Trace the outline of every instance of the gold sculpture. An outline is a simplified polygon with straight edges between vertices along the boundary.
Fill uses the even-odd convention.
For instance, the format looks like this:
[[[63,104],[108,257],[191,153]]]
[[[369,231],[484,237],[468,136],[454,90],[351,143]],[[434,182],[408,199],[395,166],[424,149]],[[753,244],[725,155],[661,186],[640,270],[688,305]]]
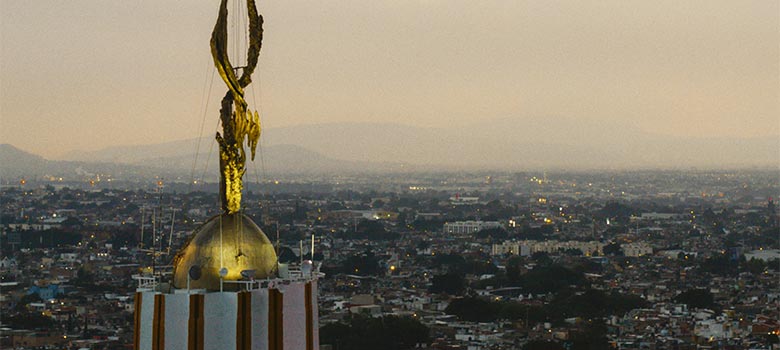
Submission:
[[[247,0],[247,8],[249,32],[249,41],[246,66],[241,68],[233,67],[228,57],[227,30],[227,0],[221,0],[219,15],[211,37],[211,52],[216,68],[229,89],[221,101],[220,117],[224,133],[217,132],[216,139],[220,148],[220,193],[223,212],[233,214],[240,210],[241,200],[241,192],[243,188],[242,178],[245,172],[246,155],[243,145],[245,138],[251,152],[251,159],[254,160],[256,148],[261,131],[258,112],[247,111],[247,103],[244,97],[244,88],[251,83],[251,76],[256,66],[261,46],[263,32],[262,28],[263,20],[262,16],[258,14],[254,0]],[[241,78],[237,78],[238,69],[242,70]]]
[[[243,143],[245,139],[253,160],[260,133],[259,116],[257,112],[248,111],[243,89],[251,83],[251,76],[257,64],[261,46],[263,18],[257,12],[254,0],[247,0],[249,39],[246,67],[233,67],[227,55],[227,0],[222,0],[217,21],[211,36],[211,51],[216,68],[229,90],[222,99],[220,113],[223,132],[215,135],[220,148],[220,192],[222,213],[211,218],[195,230],[189,240],[177,254],[173,262],[174,269],[172,283],[175,288],[187,288],[213,290],[229,290],[238,288],[236,284],[223,285],[223,281],[234,281],[248,278],[247,273],[258,279],[273,277],[277,270],[277,256],[273,245],[259,227],[246,215],[240,212],[242,184],[242,178],[245,172],[246,155]],[[188,271],[196,266],[203,274],[197,278],[191,278]],[[243,73],[238,77],[239,69]]]

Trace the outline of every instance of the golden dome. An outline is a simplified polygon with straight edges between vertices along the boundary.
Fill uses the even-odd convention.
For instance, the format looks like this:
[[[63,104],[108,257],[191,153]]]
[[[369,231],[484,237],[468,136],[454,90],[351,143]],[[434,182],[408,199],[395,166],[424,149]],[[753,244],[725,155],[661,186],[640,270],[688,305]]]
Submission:
[[[243,270],[254,270],[254,278],[259,279],[275,276],[277,266],[277,257],[272,243],[257,225],[247,216],[241,213],[216,215],[195,230],[191,238],[177,254],[173,262],[173,286],[180,289],[187,288],[187,280],[190,268],[194,266],[199,266],[201,270],[201,277],[190,281],[190,288],[195,289],[220,290],[220,279],[219,270],[223,267],[227,269],[227,274],[224,278],[225,282],[245,279],[240,275]],[[231,284],[225,284],[225,290],[237,289]]]

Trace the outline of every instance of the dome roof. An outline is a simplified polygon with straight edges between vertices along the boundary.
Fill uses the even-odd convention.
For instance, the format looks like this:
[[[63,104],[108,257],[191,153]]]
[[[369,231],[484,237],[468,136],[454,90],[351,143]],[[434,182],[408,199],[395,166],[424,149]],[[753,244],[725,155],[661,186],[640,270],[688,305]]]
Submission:
[[[199,266],[201,271],[200,279],[190,281],[190,288],[195,289],[220,290],[219,270],[223,267],[227,269],[227,274],[224,278],[225,281],[242,280],[241,272],[247,270],[254,270],[254,276],[258,279],[275,276],[277,268],[277,256],[272,243],[257,225],[246,215],[238,213],[236,214],[223,214],[214,216],[194,231],[192,237],[177,254],[173,262],[173,286],[180,289],[187,288],[187,280],[189,272],[192,266]],[[230,284],[225,284],[225,290],[233,289]]]

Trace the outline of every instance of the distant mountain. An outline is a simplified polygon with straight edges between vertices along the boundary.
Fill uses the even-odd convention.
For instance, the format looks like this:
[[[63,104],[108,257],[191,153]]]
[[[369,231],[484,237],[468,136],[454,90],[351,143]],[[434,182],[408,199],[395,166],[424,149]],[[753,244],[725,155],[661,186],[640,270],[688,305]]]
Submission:
[[[41,157],[21,150],[9,144],[0,144],[0,178],[5,179],[22,177],[25,174],[44,172],[49,162]]]
[[[5,164],[26,162],[29,163],[45,163],[46,161],[43,157],[21,150],[9,144],[0,144],[0,163]]]
[[[275,145],[266,147],[262,146],[258,148],[254,162],[248,159],[247,164],[247,176],[254,176],[261,173],[269,174],[290,173],[319,173],[377,171],[396,171],[402,169],[400,164],[390,163],[347,161],[330,158],[298,146],[292,145]],[[143,164],[153,168],[176,169],[187,174],[191,174],[195,160],[195,152],[184,155],[149,158],[137,161],[131,164]],[[199,178],[206,174],[206,179],[216,178],[219,158],[218,151],[215,145],[209,154],[208,147],[199,154],[195,168],[195,177]]]
[[[208,145],[205,139],[197,158],[197,164],[193,167],[196,157],[196,140],[185,140],[162,144],[138,146],[117,146],[98,151],[81,153],[77,152],[70,153],[71,160],[47,160],[39,156],[22,151],[10,145],[0,145],[0,175],[6,183],[21,177],[30,179],[45,176],[65,177],[69,180],[86,180],[96,178],[96,174],[110,174],[116,179],[143,178],[153,176],[184,179],[197,178],[213,181],[218,178],[218,151],[215,146]],[[392,171],[397,171],[402,168],[402,164],[374,162],[345,161],[327,157],[295,145],[276,145],[259,148],[255,161],[247,163],[247,176],[262,176],[270,174],[291,173],[301,174],[314,173]]]
[[[68,181],[79,180],[87,180],[96,178],[96,174],[111,174],[118,177],[129,176],[137,176],[145,173],[144,167],[102,162],[92,162],[70,161],[48,160],[41,157],[21,150],[9,144],[0,144],[0,183],[14,183],[23,178],[30,180],[43,177],[66,177]]]
[[[152,158],[184,156],[190,154],[194,154],[197,147],[197,139],[191,139],[146,145],[124,145],[114,146],[98,150],[90,151],[77,150],[69,152],[59,158],[63,160],[76,161],[101,162],[109,162],[129,164],[141,162]],[[209,142],[215,142],[213,138],[203,138],[201,142],[201,146],[204,152],[208,152]]]
[[[537,168],[560,169],[678,168],[776,167],[780,166],[780,137],[749,138],[701,138],[691,139],[647,133],[627,122],[595,122],[554,116],[539,118],[507,118],[465,126],[444,128],[423,128],[387,123],[337,123],[265,129],[261,137],[261,147],[267,156],[264,163],[267,169],[304,172],[484,169],[532,169]],[[197,145],[197,138],[144,146],[118,146],[92,152],[72,152],[64,159],[86,161],[105,161],[156,167],[160,163],[191,169]],[[211,149],[213,161],[217,151],[213,138],[203,138],[198,153],[204,159]]]
[[[412,166],[446,169],[469,169],[480,168],[503,169],[555,168],[563,169],[602,168],[660,168],[780,166],[780,137],[768,137],[747,139],[729,138],[707,138],[691,139],[646,133],[630,123],[584,121],[571,118],[553,117],[539,118],[507,118],[460,127],[438,128],[420,128],[394,124],[344,123],[299,126],[267,130],[263,137],[266,144],[290,143],[314,150],[335,158],[357,161],[379,161],[405,163]]]

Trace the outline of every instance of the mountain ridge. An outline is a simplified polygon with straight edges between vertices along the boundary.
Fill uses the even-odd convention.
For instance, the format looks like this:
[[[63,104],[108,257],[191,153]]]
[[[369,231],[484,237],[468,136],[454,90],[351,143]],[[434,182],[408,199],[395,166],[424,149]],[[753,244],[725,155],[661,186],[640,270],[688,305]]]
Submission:
[[[451,169],[505,169],[548,168],[574,169],[621,168],[658,168],[780,166],[780,137],[737,138],[717,137],[694,139],[648,133],[627,122],[610,122],[596,123],[568,118],[554,117],[548,118],[505,118],[485,123],[445,128],[429,128],[390,123],[329,123],[272,128],[262,131],[261,148],[283,145],[293,145],[319,153],[326,158],[343,161],[360,162],[368,169],[378,163],[405,164],[412,167]],[[71,152],[69,160],[94,160],[135,163],[154,156],[159,157],[182,156],[197,148],[197,138],[141,146],[117,146],[87,153]],[[199,153],[216,152],[213,139],[202,138]],[[567,128],[559,128],[556,124],[567,124]]]
[[[195,153],[186,153],[187,149],[174,154],[147,153],[146,157],[122,162],[106,161],[115,154],[108,152],[108,156],[91,160],[48,160],[40,156],[21,150],[10,144],[1,144],[0,149],[0,177],[5,181],[16,178],[57,177],[85,180],[95,178],[95,174],[110,174],[115,178],[135,178],[153,176],[162,176],[170,178],[190,178],[214,181],[218,176],[218,154],[215,150],[208,154],[200,154],[195,164]],[[393,163],[371,163],[333,159],[295,145],[277,145],[263,148],[259,153],[256,162],[247,162],[247,176],[256,176],[261,170],[264,175],[285,173],[304,174],[345,172],[378,171],[398,171],[404,165]],[[142,151],[149,151],[160,147],[165,148],[180,141],[175,141],[157,145],[144,145],[138,148]],[[133,150],[133,146],[119,146],[108,151]]]

